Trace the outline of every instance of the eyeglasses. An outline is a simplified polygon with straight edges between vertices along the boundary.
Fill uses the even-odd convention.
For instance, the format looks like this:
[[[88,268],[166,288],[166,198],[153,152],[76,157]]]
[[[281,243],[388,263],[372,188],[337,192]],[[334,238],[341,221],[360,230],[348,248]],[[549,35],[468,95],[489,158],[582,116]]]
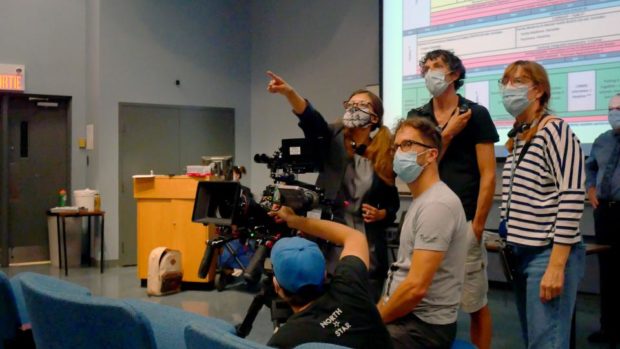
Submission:
[[[363,101],[357,102],[353,102],[345,101],[344,100],[343,105],[346,111],[347,110],[351,108],[355,108],[371,110],[373,109],[371,103]]]
[[[435,147],[413,140],[404,140],[399,144],[395,144],[392,146],[392,150],[394,153],[400,148],[402,152],[410,152],[413,150],[413,146],[416,145],[429,149],[435,148]]]
[[[514,79],[510,79],[506,78],[498,80],[498,84],[500,89],[501,90],[505,89],[508,85],[517,86],[519,86],[530,85],[534,83],[529,79],[524,77],[519,77]]]

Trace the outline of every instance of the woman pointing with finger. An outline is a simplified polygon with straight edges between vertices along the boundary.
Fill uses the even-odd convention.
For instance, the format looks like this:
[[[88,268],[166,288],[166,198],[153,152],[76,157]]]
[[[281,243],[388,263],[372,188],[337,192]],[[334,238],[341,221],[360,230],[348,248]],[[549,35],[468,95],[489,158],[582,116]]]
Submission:
[[[268,71],[267,75],[271,78],[267,87],[268,92],[283,95],[292,107],[293,112],[299,119],[299,125],[307,139],[322,153],[323,169],[319,174],[316,185],[325,190],[326,198],[343,204],[333,208],[335,219],[365,233],[369,243],[371,264],[370,269],[371,290],[374,297],[378,299],[388,269],[387,248],[385,233],[386,229],[394,220],[400,204],[397,190],[394,184],[394,174],[392,168],[391,133],[387,127],[383,125],[383,106],[380,98],[368,90],[355,90],[344,103],[344,115],[333,123],[328,123],[310,102],[297,93],[294,88],[278,75]],[[338,261],[339,249],[333,248],[327,252],[328,272],[330,263]]]

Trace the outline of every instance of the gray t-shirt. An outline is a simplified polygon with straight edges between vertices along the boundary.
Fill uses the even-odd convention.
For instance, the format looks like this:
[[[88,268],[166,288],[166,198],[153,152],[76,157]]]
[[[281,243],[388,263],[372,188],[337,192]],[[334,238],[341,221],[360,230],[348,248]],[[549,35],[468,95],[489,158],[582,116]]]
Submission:
[[[408,210],[404,219],[400,236],[400,243],[397,260],[391,269],[385,293],[389,297],[407,276],[410,269],[413,250],[428,250],[445,252],[444,257],[434,276],[426,295],[414,309],[413,314],[427,323],[441,325],[454,323],[457,319],[465,268],[465,260],[468,247],[467,243],[468,225],[461,202],[454,192],[443,182],[438,182],[413,201]]]

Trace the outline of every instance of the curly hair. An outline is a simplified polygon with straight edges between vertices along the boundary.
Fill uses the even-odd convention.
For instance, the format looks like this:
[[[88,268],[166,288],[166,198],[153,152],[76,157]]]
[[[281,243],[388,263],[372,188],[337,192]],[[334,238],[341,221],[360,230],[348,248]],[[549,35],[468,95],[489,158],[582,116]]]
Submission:
[[[429,60],[434,60],[440,58],[449,66],[450,71],[459,73],[458,77],[454,83],[455,90],[457,90],[463,86],[466,75],[466,70],[460,58],[451,51],[439,49],[437,50],[429,51],[419,62],[420,69],[424,71],[424,64]]]

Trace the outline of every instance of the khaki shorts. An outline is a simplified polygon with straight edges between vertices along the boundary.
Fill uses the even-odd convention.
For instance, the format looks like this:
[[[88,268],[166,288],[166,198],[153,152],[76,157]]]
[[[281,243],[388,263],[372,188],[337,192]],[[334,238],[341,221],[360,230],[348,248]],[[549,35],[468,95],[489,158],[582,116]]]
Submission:
[[[488,302],[487,296],[488,288],[487,265],[488,264],[487,253],[484,242],[484,238],[479,243],[472,229],[471,220],[468,223],[469,228],[468,233],[468,251],[466,259],[464,284],[463,282],[462,295],[460,307],[465,313],[473,313],[483,308]]]

